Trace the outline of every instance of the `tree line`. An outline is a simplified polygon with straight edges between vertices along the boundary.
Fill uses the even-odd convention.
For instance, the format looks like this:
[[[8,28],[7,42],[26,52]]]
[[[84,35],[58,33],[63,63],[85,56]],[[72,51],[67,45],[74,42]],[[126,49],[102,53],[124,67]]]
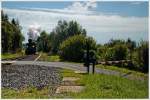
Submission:
[[[37,41],[39,51],[47,52],[50,54],[58,54],[63,60],[79,62],[83,62],[83,57],[86,50],[87,42],[88,42],[90,47],[90,51],[91,51],[95,54],[95,58],[100,61],[107,61],[126,60],[130,60],[131,62],[124,63],[123,65],[121,64],[115,65],[117,66],[124,67],[136,70],[139,70],[144,72],[148,72],[148,56],[149,52],[148,49],[149,49],[148,45],[148,41],[142,41],[139,43],[138,44],[134,41],[133,41],[129,38],[126,40],[115,40],[111,39],[109,42],[102,45],[103,44],[97,44],[95,40],[93,38],[86,35],[86,30],[79,24],[75,21],[70,21],[68,22],[64,20],[60,20],[57,25],[50,34],[46,33],[45,31],[41,32],[41,34]]]
[[[1,36],[2,48],[2,53],[7,53],[11,52],[14,53],[18,52],[22,50],[22,43],[24,39],[24,38],[21,32],[21,26],[19,25],[19,21],[14,19],[14,17],[10,22],[10,20],[7,14],[4,14],[2,10],[1,13],[1,31],[2,35],[1,33],[2,38]]]
[[[97,52],[100,60],[103,61],[108,61],[125,60],[130,60],[130,62],[128,62],[121,64],[117,64],[117,66],[121,67],[125,67],[131,69],[137,70],[145,72],[148,72],[149,62],[149,52],[148,41],[142,41],[137,44],[133,41],[130,39],[125,40],[127,41],[123,40],[112,40],[114,39],[111,40],[107,43],[103,45],[98,45],[98,47]]]
[[[148,41],[142,41],[138,43],[138,44],[131,40],[132,39],[122,40],[115,40],[111,39],[108,43],[103,44],[97,44],[94,38],[90,37],[85,34],[87,34],[86,29],[83,28],[77,21],[73,21],[73,20],[68,22],[64,20],[60,20],[55,28],[49,34],[45,31],[42,31],[36,42],[37,46],[37,50],[40,51],[48,53],[52,55],[55,54],[59,55],[63,60],[79,62],[83,62],[83,57],[87,47],[87,43],[89,44],[90,52],[93,52],[97,61],[107,61],[126,60],[130,60],[131,62],[124,63],[123,65],[121,64],[116,65],[116,66],[128,68],[145,72],[148,72],[149,62],[149,52]],[[12,19],[11,21],[8,17],[6,13],[5,15],[2,10],[1,18],[2,18],[1,28],[2,34],[2,53],[9,53],[7,52],[15,53],[18,51],[22,50],[22,43],[24,39],[24,38],[21,32],[21,27],[19,24],[18,20]]]
[[[38,47],[38,51],[48,52],[48,53],[52,54],[56,54],[60,55],[61,58],[65,60],[72,61],[82,61],[83,55],[84,55],[84,51],[86,48],[86,41],[88,41],[90,45],[91,49],[95,49],[96,51],[96,41],[91,37],[86,36],[86,31],[80,24],[75,21],[70,21],[68,22],[64,20],[60,20],[55,28],[49,34],[44,31],[42,31],[40,37],[38,37],[37,42]]]
[[[72,21],[68,22],[64,20],[63,21],[62,20],[58,21],[58,24],[55,29],[52,30],[52,32],[50,32],[49,36],[45,31],[41,32],[41,35],[38,39],[38,43],[39,47],[38,50],[41,50],[45,52],[49,52],[50,48],[51,50],[51,52],[54,53],[58,53],[59,47],[60,44],[69,37],[76,35],[81,34],[86,36],[86,30],[81,27],[76,21]],[[46,46],[47,45],[46,49],[44,46]],[[44,42],[42,41],[45,40]]]

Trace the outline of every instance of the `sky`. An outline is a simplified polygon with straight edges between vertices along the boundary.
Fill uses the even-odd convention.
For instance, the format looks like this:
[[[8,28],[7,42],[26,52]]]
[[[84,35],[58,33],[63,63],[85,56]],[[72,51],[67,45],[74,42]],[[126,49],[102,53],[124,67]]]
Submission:
[[[32,35],[35,39],[39,34],[44,29],[49,35],[51,31],[56,27],[58,20],[64,20],[68,21],[75,20],[84,28],[87,30],[87,34],[88,36],[92,36],[97,42],[103,44],[107,42],[111,39],[122,39],[126,40],[128,38],[132,38],[130,39],[137,41],[135,42],[139,42],[142,40],[148,40],[148,2],[146,1],[113,1],[115,2],[109,1],[96,1],[93,0],[89,1],[69,1],[71,2],[65,1],[56,1],[58,2],[50,1],[44,1],[46,2],[38,1],[34,2],[28,1],[3,1],[2,4],[2,8],[4,12],[4,13],[8,14],[9,18],[11,19],[13,18],[18,19],[20,24],[22,28],[22,32],[25,37],[25,42],[27,42],[29,36]]]

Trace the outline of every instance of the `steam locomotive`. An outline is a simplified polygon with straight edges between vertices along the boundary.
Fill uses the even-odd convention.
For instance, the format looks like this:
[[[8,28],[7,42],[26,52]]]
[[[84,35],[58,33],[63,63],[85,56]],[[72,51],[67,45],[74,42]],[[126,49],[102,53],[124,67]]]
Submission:
[[[26,47],[25,54],[28,55],[36,54],[36,43],[31,39],[29,39],[27,45],[26,43]]]

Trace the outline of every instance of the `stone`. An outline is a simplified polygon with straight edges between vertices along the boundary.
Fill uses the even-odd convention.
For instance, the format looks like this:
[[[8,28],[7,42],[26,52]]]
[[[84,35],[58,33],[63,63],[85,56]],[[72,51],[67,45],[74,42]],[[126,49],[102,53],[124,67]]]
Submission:
[[[77,93],[82,91],[85,87],[83,86],[61,86],[57,88],[56,92],[57,94],[60,93],[65,93],[70,92]]]
[[[61,76],[59,73],[60,68],[50,67],[43,66],[37,65],[15,65],[11,64],[13,65],[2,65],[1,78],[2,79],[1,81],[2,85],[0,86],[8,88],[19,89],[32,86],[39,88],[37,89],[42,89],[42,88],[50,85],[51,86],[56,86],[61,84],[62,77]]]
[[[75,71],[75,73],[80,74],[84,74],[88,72],[84,71]]]
[[[63,81],[76,81],[80,79],[81,78],[73,77],[65,77],[64,76]]]

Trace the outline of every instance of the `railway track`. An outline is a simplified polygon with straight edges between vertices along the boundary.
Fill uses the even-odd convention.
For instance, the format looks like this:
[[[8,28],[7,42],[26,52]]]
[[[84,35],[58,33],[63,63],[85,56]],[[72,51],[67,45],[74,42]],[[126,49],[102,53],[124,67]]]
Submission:
[[[25,56],[25,57],[21,59],[17,59],[17,61],[34,61],[40,56],[38,55],[29,55]]]
[[[13,60],[18,61],[34,61],[39,60],[37,59],[41,56],[37,54],[35,55],[27,55],[20,57],[9,59],[2,59],[2,61],[15,61]]]

